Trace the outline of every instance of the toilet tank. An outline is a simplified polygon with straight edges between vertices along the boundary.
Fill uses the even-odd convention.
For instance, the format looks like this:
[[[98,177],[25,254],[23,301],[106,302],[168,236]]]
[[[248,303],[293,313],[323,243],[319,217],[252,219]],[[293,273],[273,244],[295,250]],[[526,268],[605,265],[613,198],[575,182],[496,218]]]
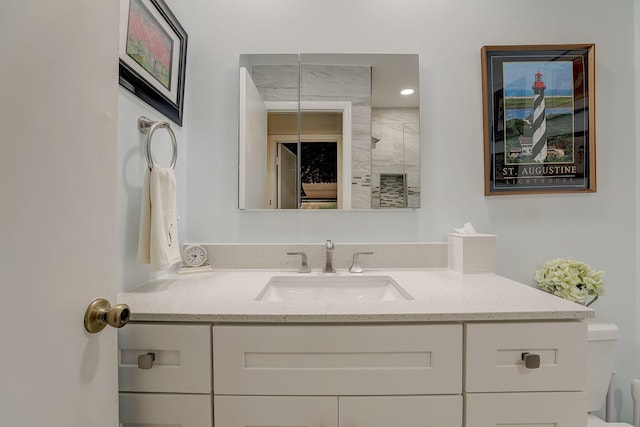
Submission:
[[[587,381],[588,403],[588,411],[590,412],[599,410],[603,407],[611,378],[611,376],[614,371],[614,355],[616,342],[620,337],[620,333],[618,328],[615,324],[601,320],[595,319],[587,319],[588,329]]]

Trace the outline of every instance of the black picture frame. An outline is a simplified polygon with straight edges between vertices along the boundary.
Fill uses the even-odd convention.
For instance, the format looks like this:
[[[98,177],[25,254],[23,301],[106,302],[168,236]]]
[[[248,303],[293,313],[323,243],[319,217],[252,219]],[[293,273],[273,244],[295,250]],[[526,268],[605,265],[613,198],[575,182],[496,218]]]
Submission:
[[[119,62],[119,84],[181,127],[183,119],[184,93],[188,35],[175,16],[163,0],[121,0],[121,24]]]
[[[595,113],[595,44],[569,44],[557,45],[485,46],[481,49],[483,100],[485,188],[485,196],[513,194],[532,194],[582,192],[596,192]]]

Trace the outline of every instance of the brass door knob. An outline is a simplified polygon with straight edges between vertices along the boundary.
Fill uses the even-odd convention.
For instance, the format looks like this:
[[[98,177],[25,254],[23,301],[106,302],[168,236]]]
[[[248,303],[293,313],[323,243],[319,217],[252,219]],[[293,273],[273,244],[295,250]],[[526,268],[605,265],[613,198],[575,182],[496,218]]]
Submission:
[[[119,329],[128,323],[130,316],[130,308],[125,304],[116,305],[112,307],[106,299],[102,298],[97,298],[89,304],[85,313],[84,322],[85,329],[91,333],[95,333],[99,332],[106,327],[107,324]]]

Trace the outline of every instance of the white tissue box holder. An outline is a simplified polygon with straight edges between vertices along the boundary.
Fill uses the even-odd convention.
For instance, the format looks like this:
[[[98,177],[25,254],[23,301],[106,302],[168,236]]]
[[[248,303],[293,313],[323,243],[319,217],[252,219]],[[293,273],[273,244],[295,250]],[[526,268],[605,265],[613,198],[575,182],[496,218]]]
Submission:
[[[455,233],[448,233],[448,269],[465,274],[468,273],[496,273],[496,235],[482,234],[467,235]]]

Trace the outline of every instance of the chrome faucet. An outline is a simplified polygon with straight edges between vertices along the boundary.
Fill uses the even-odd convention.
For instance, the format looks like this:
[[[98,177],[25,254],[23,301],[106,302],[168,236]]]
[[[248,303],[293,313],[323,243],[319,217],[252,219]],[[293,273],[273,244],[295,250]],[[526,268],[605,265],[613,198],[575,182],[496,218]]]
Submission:
[[[359,256],[362,255],[373,255],[373,252],[367,251],[369,252],[355,252],[353,255],[352,264],[349,269],[349,272],[354,273],[361,273],[364,271],[361,265],[360,266]]]
[[[311,273],[311,269],[308,264],[306,252],[287,252],[287,255],[300,255],[301,257],[301,266],[297,269],[298,273]]]
[[[325,255],[326,259],[325,266],[323,269],[324,274],[325,273],[335,273],[336,271],[334,267],[333,266],[333,256],[334,244],[331,240],[327,240],[326,242],[325,251]]]

